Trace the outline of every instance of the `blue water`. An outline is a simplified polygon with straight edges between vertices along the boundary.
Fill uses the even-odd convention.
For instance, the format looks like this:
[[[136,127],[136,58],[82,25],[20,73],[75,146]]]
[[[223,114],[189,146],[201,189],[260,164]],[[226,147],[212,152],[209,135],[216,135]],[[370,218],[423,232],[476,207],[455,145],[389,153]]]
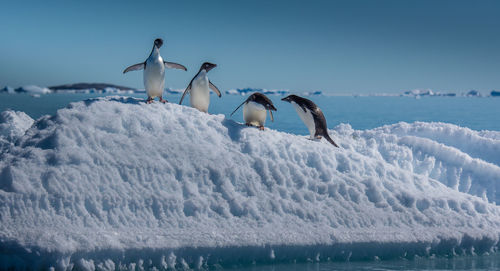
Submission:
[[[341,123],[348,123],[355,129],[369,129],[403,121],[407,122],[422,121],[428,122],[435,121],[451,123],[476,130],[491,130],[500,131],[500,98],[450,97],[425,97],[418,99],[407,97],[358,97],[336,96],[309,96],[324,112],[329,128],[333,127]],[[46,114],[54,114],[57,109],[65,107],[68,103],[101,96],[103,94],[49,94],[36,98],[26,94],[0,94],[0,112],[8,108],[25,112],[35,119]],[[281,101],[282,96],[268,96],[274,103],[278,111],[274,112],[275,122],[271,122],[269,117],[265,126],[275,129],[296,134],[308,134],[307,128],[301,121],[292,106],[288,103]],[[221,99],[212,94],[209,110],[210,113],[229,115],[247,96],[223,95]],[[167,99],[171,102],[178,103],[181,95],[167,95]],[[242,108],[231,117],[235,120],[242,122]],[[134,97],[145,98],[145,94],[128,94]],[[189,99],[185,99],[184,104],[189,106]]]
[[[500,270],[500,255],[495,254],[486,256],[469,256],[449,258],[420,258],[413,260],[374,261],[364,262],[333,262],[317,263],[285,264],[232,268],[228,270],[241,271],[329,271],[351,271],[355,270],[370,271],[397,270],[472,270],[476,271],[491,270]]]

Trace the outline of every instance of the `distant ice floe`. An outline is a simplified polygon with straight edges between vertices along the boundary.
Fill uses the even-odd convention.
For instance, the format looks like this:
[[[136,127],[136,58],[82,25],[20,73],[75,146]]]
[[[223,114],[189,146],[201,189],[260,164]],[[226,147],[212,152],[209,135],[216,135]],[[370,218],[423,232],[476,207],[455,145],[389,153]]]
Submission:
[[[406,91],[400,96],[409,96],[413,97],[418,98],[426,96],[433,97],[454,97],[458,96],[463,97],[493,97],[500,96],[500,92],[498,91],[493,90],[488,94],[490,95],[483,95],[480,91],[474,90],[470,90],[466,92],[457,94],[453,92],[444,92],[434,91],[430,89],[416,89],[414,90]]]
[[[229,95],[249,95],[255,92],[259,92],[268,95],[287,95],[291,94],[290,90],[272,90],[257,88],[241,88],[237,89],[233,89],[227,90],[224,92]],[[309,91],[300,93],[302,95],[307,96],[318,95],[322,95],[322,91]]]
[[[498,132],[484,131],[480,132],[444,123],[401,123],[368,130],[354,130],[346,123],[329,131],[341,148],[333,148],[327,141],[312,141],[303,136],[267,129],[263,132],[218,115],[204,114],[191,107],[156,103],[147,106],[143,100],[124,97],[108,97],[78,102],[34,122],[19,112],[5,111],[0,119],[1,138],[9,143],[1,145],[0,160],[0,269],[16,268],[44,269],[55,268],[61,270],[203,268],[239,264],[310,261],[410,258],[418,256],[480,254],[493,252],[498,246],[500,231],[500,160],[498,156],[500,143]]]
[[[249,95],[255,92],[259,92],[268,95],[286,95],[290,93],[290,91],[288,90],[270,90],[258,88],[237,88],[239,89],[234,89],[226,90],[225,93],[229,95]]]
[[[15,93],[15,92],[14,88],[10,87],[11,86],[7,86],[3,87],[1,90],[0,88],[0,93],[6,93],[11,94]]]
[[[430,96],[440,96],[453,97],[457,96],[456,93],[450,92],[445,93],[437,92],[434,91],[430,89],[413,89],[415,90],[406,91],[401,95],[404,96],[411,96],[415,97]]]
[[[28,85],[26,86],[20,87],[16,89],[15,88],[15,92],[19,93],[38,94],[47,94],[52,92],[50,89],[43,87],[32,85]],[[7,93],[11,93],[13,92],[9,92]]]

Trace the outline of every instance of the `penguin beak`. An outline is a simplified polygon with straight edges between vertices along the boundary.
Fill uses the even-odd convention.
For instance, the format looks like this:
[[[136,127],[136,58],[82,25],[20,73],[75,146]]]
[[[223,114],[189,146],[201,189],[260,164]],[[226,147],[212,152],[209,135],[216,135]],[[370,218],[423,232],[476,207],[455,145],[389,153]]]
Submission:
[[[289,97],[284,97],[286,98],[282,98],[281,100],[286,102],[290,102],[288,98]]]

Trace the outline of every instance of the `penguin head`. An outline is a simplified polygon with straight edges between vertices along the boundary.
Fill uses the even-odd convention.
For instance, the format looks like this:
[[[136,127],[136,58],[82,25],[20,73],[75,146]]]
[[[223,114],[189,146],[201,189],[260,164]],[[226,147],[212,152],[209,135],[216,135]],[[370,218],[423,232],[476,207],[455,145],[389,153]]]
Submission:
[[[295,95],[290,95],[286,97],[281,99],[283,101],[285,101],[291,103],[291,102],[297,100],[295,99],[299,97]]]
[[[157,38],[154,42],[154,45],[158,48],[160,48],[163,44],[163,40],[161,38]]]
[[[200,68],[200,70],[204,70],[203,69],[207,72],[216,67],[217,65],[212,63],[206,62],[205,63],[204,62]]]

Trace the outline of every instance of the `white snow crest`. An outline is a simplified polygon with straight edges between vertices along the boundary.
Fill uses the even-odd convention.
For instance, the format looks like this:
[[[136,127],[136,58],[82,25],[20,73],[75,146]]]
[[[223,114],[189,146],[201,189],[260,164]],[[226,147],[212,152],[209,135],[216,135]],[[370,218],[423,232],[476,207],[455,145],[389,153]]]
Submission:
[[[7,144],[12,143],[19,137],[23,135],[30,126],[34,123],[33,119],[23,112],[17,111],[8,110],[0,113],[0,151],[3,146]]]
[[[500,211],[496,189],[500,178],[499,164],[493,153],[498,143],[493,138],[453,125],[429,123],[399,124],[366,131],[355,131],[348,125],[340,125],[330,132],[341,148],[335,148],[325,141],[311,141],[304,137],[267,129],[263,132],[226,119],[221,115],[208,115],[186,106],[155,103],[149,106],[137,98],[109,97],[74,103],[53,116],[40,119],[13,144],[8,145],[0,163],[0,269],[15,268],[101,269],[204,268],[208,266],[238,263],[321,260],[344,260],[483,253],[495,250],[500,232]],[[484,151],[470,152],[469,144],[481,147]]]

